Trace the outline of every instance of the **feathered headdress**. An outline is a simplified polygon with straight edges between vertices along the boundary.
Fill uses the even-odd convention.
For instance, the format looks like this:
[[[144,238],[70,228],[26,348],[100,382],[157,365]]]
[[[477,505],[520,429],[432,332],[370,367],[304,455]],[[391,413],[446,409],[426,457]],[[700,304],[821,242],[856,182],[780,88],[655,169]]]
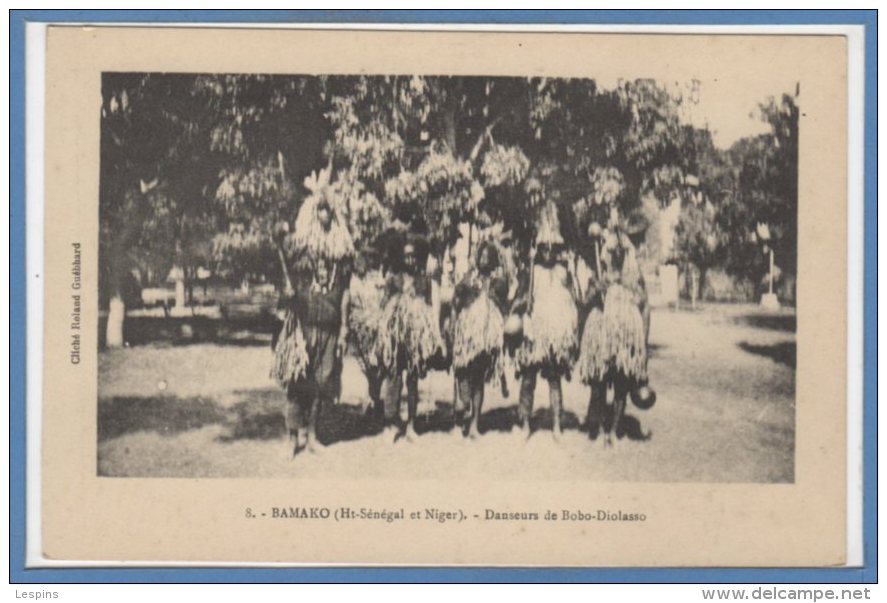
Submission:
[[[337,261],[353,256],[354,252],[354,244],[348,228],[344,213],[347,209],[339,202],[336,186],[330,183],[331,169],[327,167],[306,177],[303,183],[310,193],[305,199],[299,209],[291,242],[292,247],[298,252],[305,253],[314,258],[324,257]],[[318,210],[323,207],[328,208],[330,216],[329,226],[325,227],[318,218]]]
[[[537,244],[545,243],[552,245],[563,244],[564,240],[560,226],[560,221],[556,206],[553,202],[549,200],[541,207],[538,219],[536,225],[536,240]]]

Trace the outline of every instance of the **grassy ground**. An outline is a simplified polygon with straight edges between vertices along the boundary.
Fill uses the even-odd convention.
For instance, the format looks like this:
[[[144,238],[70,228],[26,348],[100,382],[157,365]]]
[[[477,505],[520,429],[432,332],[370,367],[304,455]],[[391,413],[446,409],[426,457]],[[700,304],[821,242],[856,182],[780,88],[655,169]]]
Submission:
[[[503,399],[497,388],[489,388],[481,428],[487,432],[477,441],[467,441],[448,433],[452,398],[452,379],[445,373],[434,373],[422,382],[418,441],[392,443],[381,435],[368,434],[363,414],[367,404],[366,384],[355,361],[346,361],[342,403],[324,410],[320,436],[330,445],[321,453],[288,460],[283,421],[284,395],[268,377],[271,356],[268,333],[253,332],[217,340],[161,342],[100,353],[98,417],[98,473],[110,476],[221,477],[253,476],[430,477],[453,479],[482,472],[503,479],[560,480],[567,479],[723,482],[784,482],[793,480],[794,438],[795,324],[792,310],[766,314],[752,305],[709,305],[699,311],[658,309],[652,316],[650,375],[659,399],[653,408],[643,412],[628,404],[629,436],[608,449],[579,430],[587,405],[588,390],[576,381],[565,386],[566,434],[557,444],[544,429],[550,423],[546,386],[541,379],[536,398],[538,431],[525,443],[510,432],[518,384],[511,382],[511,398]]]

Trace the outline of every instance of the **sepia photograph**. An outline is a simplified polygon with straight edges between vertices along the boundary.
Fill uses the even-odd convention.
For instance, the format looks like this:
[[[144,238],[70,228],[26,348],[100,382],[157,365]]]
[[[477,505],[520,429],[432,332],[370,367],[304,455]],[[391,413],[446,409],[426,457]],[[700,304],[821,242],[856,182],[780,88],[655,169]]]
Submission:
[[[847,560],[848,416],[847,353],[847,44],[841,36],[547,32],[57,26],[47,29],[46,60],[43,380],[38,419],[40,521],[32,556],[39,563],[109,562],[522,567],[736,567],[841,565]]]
[[[587,77],[118,72],[101,73],[98,286],[97,475],[111,477],[253,477],[455,479],[488,474],[502,480],[788,483],[794,482],[799,120],[805,83],[791,77],[750,87],[747,80],[646,77],[627,69],[621,77]]]

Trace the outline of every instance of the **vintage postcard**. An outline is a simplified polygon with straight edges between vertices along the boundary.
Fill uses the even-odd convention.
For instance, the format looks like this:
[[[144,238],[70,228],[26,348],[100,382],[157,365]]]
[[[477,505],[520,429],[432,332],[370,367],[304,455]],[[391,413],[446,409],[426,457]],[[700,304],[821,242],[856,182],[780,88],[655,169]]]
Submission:
[[[421,31],[50,26],[46,34],[45,293],[41,463],[41,551],[47,561],[94,562],[584,567],[607,566],[734,567],[843,566],[846,550],[847,43],[843,36]]]

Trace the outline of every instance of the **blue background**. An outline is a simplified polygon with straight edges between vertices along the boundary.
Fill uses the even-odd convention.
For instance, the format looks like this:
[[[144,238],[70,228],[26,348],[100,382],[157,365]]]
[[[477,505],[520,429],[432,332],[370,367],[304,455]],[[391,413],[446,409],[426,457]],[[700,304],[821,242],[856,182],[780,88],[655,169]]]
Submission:
[[[355,582],[539,582],[812,583],[877,582],[877,10],[791,10],[769,11],[688,10],[512,11],[477,10],[305,11],[175,10],[13,10],[10,15],[10,583],[154,583]],[[730,569],[553,568],[539,569],[497,568],[302,568],[271,569],[249,568],[113,569],[25,569],[25,352],[26,346],[25,213],[25,22],[70,23],[156,22],[407,23],[743,25],[861,25],[865,27],[864,224],[864,486],[863,509],[864,533],[864,567],[848,568]]]

